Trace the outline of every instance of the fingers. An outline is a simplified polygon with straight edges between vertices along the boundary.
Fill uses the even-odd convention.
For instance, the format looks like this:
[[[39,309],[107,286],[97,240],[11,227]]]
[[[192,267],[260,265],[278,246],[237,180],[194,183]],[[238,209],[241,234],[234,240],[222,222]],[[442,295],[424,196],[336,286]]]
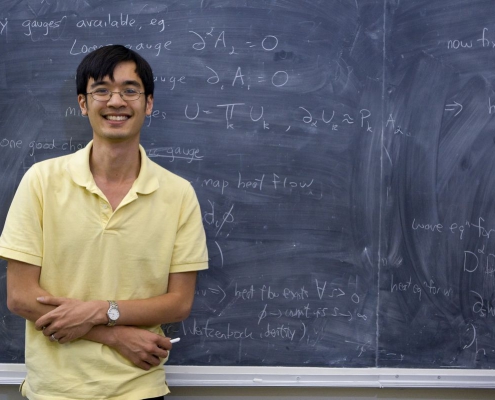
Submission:
[[[55,317],[54,316],[54,312],[58,309],[56,308],[48,312],[39,318],[35,323],[35,327],[37,330],[41,330],[45,327],[49,325]],[[42,297],[38,297],[37,300],[38,302],[46,305],[50,305],[58,307],[67,302],[68,299],[61,297],[44,296]]]
[[[42,333],[49,341],[53,342],[57,342],[61,344],[67,343],[69,341],[63,332],[52,332],[52,330],[48,327],[43,326],[40,330],[42,331]]]
[[[160,347],[157,347],[155,351],[154,350],[153,355],[159,358],[163,358],[161,359],[167,358],[169,354],[168,350],[164,349]]]
[[[36,327],[37,330],[42,331],[42,334],[48,337],[52,335],[52,333],[56,333],[55,332],[50,330],[49,326],[41,326],[40,328]]]
[[[156,344],[159,348],[167,350],[171,350],[172,349],[172,345],[170,341],[170,338],[168,338],[157,335],[156,342]]]
[[[160,358],[159,358],[155,356],[150,356],[144,361],[147,363],[152,366],[158,366],[160,363],[161,362]]]
[[[42,317],[36,321],[35,324],[35,329],[39,331],[42,330],[44,330],[46,327],[44,320],[40,320],[44,317]]]
[[[152,367],[160,365],[161,361],[161,358],[167,358],[165,357],[157,356],[148,354],[141,359],[136,360],[135,365],[145,370],[149,370]],[[168,352],[165,351],[167,355],[168,356]]]
[[[144,361],[138,360],[137,361],[133,361],[134,364],[140,368],[144,370],[148,371],[152,366]]]
[[[39,331],[43,331],[44,336],[48,336],[57,331],[57,326],[53,326],[57,324],[53,324],[50,322],[52,322],[51,318],[47,317],[45,316],[47,315],[40,317],[35,323],[35,329]],[[60,329],[60,325],[58,328]]]
[[[70,342],[69,336],[67,336],[60,332],[53,333],[49,335],[44,332],[43,333],[49,341],[54,343],[65,344]]]
[[[41,330],[45,330],[49,326],[52,321],[52,319],[50,313],[47,313],[38,319],[35,323],[35,329],[39,331]],[[52,331],[50,334],[53,333]]]
[[[168,356],[168,352],[162,349],[158,349],[161,351],[154,351],[158,354],[152,354],[144,350],[140,352],[135,354],[128,359],[132,362],[138,367],[147,371],[152,367],[160,365],[162,358],[166,358]]]
[[[43,326],[41,330],[42,330],[42,333],[49,341],[54,342],[58,342],[60,339],[60,334],[56,332],[51,332],[49,329],[49,328]]]
[[[138,367],[145,370],[158,366],[162,363],[162,359],[167,358],[169,354],[167,349],[171,348],[170,340],[159,335],[139,328],[121,327],[122,331],[118,338],[117,350],[125,357]]]
[[[159,363],[161,358],[168,358],[168,350],[162,346],[164,345],[163,340],[164,338],[158,335],[156,335],[157,340],[149,343],[143,346],[142,351],[142,359],[152,365],[159,365],[154,363],[157,359]],[[171,347],[170,345],[167,347]]]

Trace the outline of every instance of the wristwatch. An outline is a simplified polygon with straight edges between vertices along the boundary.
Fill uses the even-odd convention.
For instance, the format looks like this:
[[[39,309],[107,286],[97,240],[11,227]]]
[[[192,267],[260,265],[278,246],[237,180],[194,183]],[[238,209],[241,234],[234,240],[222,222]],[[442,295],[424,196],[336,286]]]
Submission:
[[[108,300],[109,306],[107,313],[108,321],[107,326],[111,326],[110,327],[115,325],[120,315],[118,306],[116,302],[114,301]]]

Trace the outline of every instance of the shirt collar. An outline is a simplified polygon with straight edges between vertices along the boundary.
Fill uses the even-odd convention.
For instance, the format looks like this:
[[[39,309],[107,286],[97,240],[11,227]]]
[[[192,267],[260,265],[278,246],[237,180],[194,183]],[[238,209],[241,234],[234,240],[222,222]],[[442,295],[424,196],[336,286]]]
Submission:
[[[89,166],[89,159],[94,141],[90,141],[86,147],[73,154],[68,163],[68,171],[73,181],[78,185],[84,187],[91,192],[96,193],[100,192],[100,191],[95,182]],[[139,144],[139,149],[141,157],[141,165],[139,174],[132,187],[131,191],[142,194],[150,194],[159,188],[159,182],[154,171],[156,167],[152,161],[147,157],[145,149]]]

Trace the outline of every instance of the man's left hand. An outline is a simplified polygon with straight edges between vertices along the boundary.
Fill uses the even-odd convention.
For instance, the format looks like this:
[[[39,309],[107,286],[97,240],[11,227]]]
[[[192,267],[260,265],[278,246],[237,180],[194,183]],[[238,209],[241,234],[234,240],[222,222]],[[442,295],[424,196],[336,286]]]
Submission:
[[[46,296],[36,299],[43,304],[56,306],[56,308],[39,318],[35,323],[35,328],[43,333],[50,341],[57,341],[62,344],[70,342],[84,336],[93,326],[106,323],[105,315],[109,304],[105,301],[84,301],[67,298]]]

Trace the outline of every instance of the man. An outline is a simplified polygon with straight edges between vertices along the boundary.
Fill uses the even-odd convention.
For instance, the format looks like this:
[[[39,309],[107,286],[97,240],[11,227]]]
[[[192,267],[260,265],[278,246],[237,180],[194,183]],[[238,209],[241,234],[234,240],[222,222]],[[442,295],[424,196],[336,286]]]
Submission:
[[[101,48],[87,55],[78,67],[76,80],[79,104],[83,115],[88,116],[93,130],[93,141],[76,153],[35,164],[24,176],[11,206],[0,241],[0,256],[7,259],[7,293],[9,310],[26,318],[26,358],[27,376],[21,392],[30,399],[126,399],[162,398],[168,392],[162,366],[172,346],[161,330],[160,324],[181,321],[189,315],[193,300],[197,271],[208,268],[204,229],[198,203],[190,183],[151,162],[139,144],[141,128],[146,116],[151,114],[153,105],[153,76],[149,64],[138,54],[120,45]]]

